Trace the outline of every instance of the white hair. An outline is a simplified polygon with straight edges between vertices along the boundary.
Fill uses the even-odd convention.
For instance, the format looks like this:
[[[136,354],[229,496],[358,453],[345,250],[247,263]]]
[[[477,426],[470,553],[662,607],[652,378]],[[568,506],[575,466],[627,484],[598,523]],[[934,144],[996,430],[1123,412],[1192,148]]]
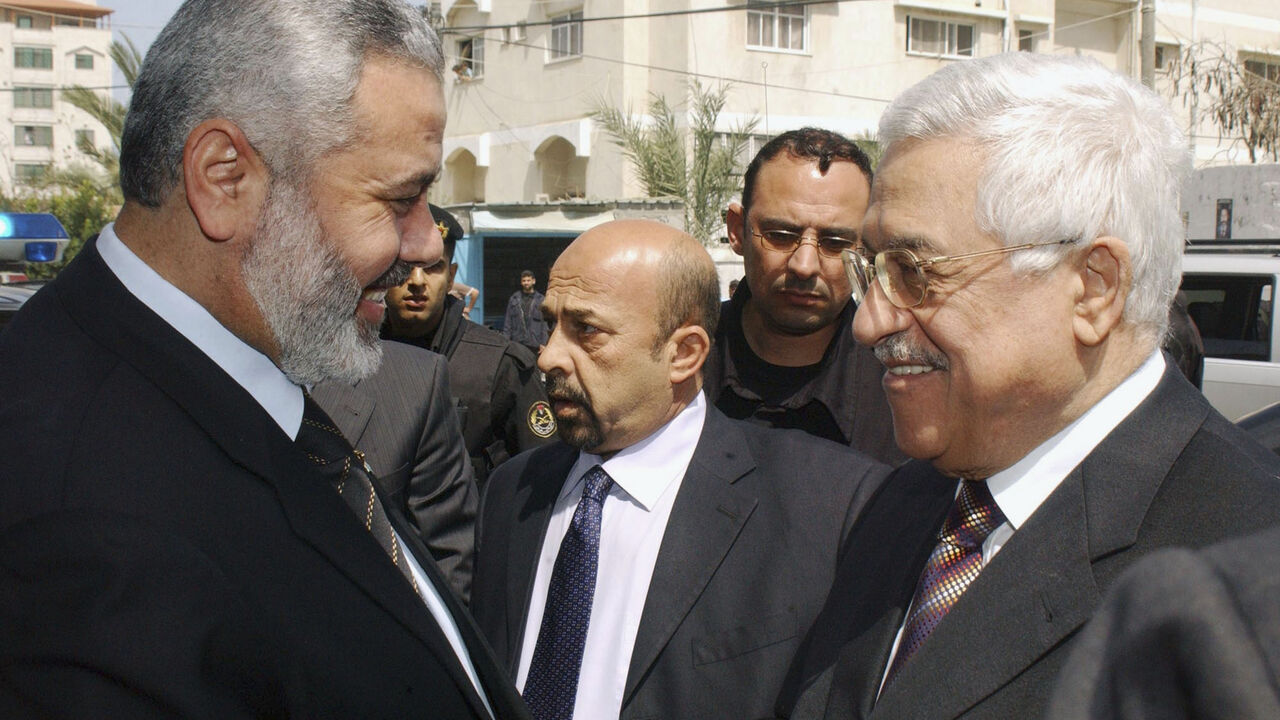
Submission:
[[[1133,80],[1109,70],[1093,59],[1015,52],[951,64],[908,89],[896,98],[880,119],[879,138],[886,146],[908,139],[952,138],[974,142],[985,161],[978,187],[975,211],[978,228],[999,238],[1006,246],[1066,239],[1090,240],[1103,235],[1115,236],[1126,243],[1132,259],[1133,283],[1125,303],[1124,320],[1155,347],[1166,332],[1168,310],[1180,282],[1184,233],[1179,212],[1180,190],[1191,166],[1189,149],[1166,101]],[[1018,272],[1042,272],[1058,263],[1076,247],[1069,245],[1030,250],[1010,257]]]

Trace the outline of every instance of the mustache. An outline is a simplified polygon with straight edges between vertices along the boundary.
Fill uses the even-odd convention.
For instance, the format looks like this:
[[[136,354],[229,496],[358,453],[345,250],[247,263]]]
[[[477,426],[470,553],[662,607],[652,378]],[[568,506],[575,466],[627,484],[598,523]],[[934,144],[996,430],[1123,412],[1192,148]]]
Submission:
[[[413,268],[412,264],[397,258],[390,268],[372,283],[371,287],[391,288],[401,285],[407,281]]]
[[[916,345],[903,334],[899,333],[889,337],[874,347],[874,354],[881,363],[886,365],[892,361],[917,365],[926,365],[942,370],[949,369],[949,362],[945,356],[934,350]]]
[[[565,400],[579,405],[586,409],[590,410],[589,400],[581,389],[570,384],[564,376],[554,375],[547,375],[544,384],[546,393],[549,399],[556,400]]]

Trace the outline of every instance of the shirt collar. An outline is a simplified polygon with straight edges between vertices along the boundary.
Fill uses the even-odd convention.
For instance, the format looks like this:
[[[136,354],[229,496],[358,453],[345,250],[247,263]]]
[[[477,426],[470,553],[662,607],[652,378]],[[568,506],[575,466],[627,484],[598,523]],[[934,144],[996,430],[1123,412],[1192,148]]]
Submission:
[[[303,394],[266,355],[244,342],[214,318],[204,307],[166,280],[130,250],[115,233],[113,222],[102,230],[97,241],[97,249],[104,262],[129,292],[210,358],[255,399],[290,438],[296,438],[302,420],[303,408]]]
[[[1013,465],[991,476],[986,482],[997,504],[1014,530],[1022,525],[1058,486],[1155,388],[1163,375],[1165,364],[1161,351],[1157,348],[1139,368],[1082,415]]]
[[[707,404],[700,391],[691,403],[683,409],[670,421],[643,440],[620,451],[605,462],[599,456],[582,450],[569,475],[570,481],[562,488],[561,499],[578,490],[586,472],[596,465],[602,465],[617,486],[647,511],[651,510],[672,484],[683,477],[692,458],[705,421]]]

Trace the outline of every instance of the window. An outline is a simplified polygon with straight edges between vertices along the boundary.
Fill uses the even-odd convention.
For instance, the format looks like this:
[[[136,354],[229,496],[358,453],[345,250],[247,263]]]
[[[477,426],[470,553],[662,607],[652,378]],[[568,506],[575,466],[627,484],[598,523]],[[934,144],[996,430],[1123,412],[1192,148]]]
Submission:
[[[482,77],[484,69],[484,37],[475,37],[465,39],[458,42],[458,62],[452,67],[460,80],[468,80]]]
[[[550,60],[556,60],[564,58],[581,56],[582,52],[583,15],[580,10],[557,18],[552,18],[548,51]]]
[[[75,69],[80,70],[92,70],[94,67],[94,58],[92,54],[79,53],[75,55]]]
[[[1188,275],[1184,276],[1181,288],[1187,299],[1188,313],[1201,333],[1206,357],[1269,361],[1271,330],[1270,323],[1273,289],[1271,276],[1221,275]]]
[[[14,47],[14,64],[16,68],[52,69],[52,48]]]
[[[1035,35],[1032,30],[1024,29],[1018,29],[1018,50],[1024,52],[1035,52]]]
[[[1274,82],[1280,82],[1280,60],[1267,61],[1255,59],[1244,59],[1244,68],[1248,72]]]
[[[16,19],[16,27],[22,29],[29,29],[33,27],[33,17],[29,15],[18,15]]]
[[[29,164],[20,163],[15,165],[14,177],[20,182],[31,182],[43,179],[48,173],[50,166],[46,164]]]
[[[751,9],[749,4],[747,14],[747,47],[802,52],[807,49],[806,35],[807,31],[807,9],[803,6],[779,7],[775,6],[757,9]]]
[[[14,87],[14,108],[51,108],[53,97],[52,88]]]
[[[75,142],[77,148],[95,147],[95,137],[93,129],[81,129],[75,131]]]
[[[15,127],[15,145],[22,146],[52,147],[52,126],[40,126],[20,125]]]
[[[963,57],[974,57],[975,27],[972,25],[908,16],[907,52],[938,56]]]

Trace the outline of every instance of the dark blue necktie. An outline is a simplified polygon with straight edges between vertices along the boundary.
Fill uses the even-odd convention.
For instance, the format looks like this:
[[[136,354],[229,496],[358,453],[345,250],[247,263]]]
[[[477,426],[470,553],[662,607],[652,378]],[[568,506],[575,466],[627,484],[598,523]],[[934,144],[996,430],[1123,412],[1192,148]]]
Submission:
[[[602,507],[613,481],[598,464],[586,473],[584,489],[570,526],[562,542],[554,565],[541,624],[523,695],[535,720],[570,720],[573,714],[580,671],[597,576]]]

